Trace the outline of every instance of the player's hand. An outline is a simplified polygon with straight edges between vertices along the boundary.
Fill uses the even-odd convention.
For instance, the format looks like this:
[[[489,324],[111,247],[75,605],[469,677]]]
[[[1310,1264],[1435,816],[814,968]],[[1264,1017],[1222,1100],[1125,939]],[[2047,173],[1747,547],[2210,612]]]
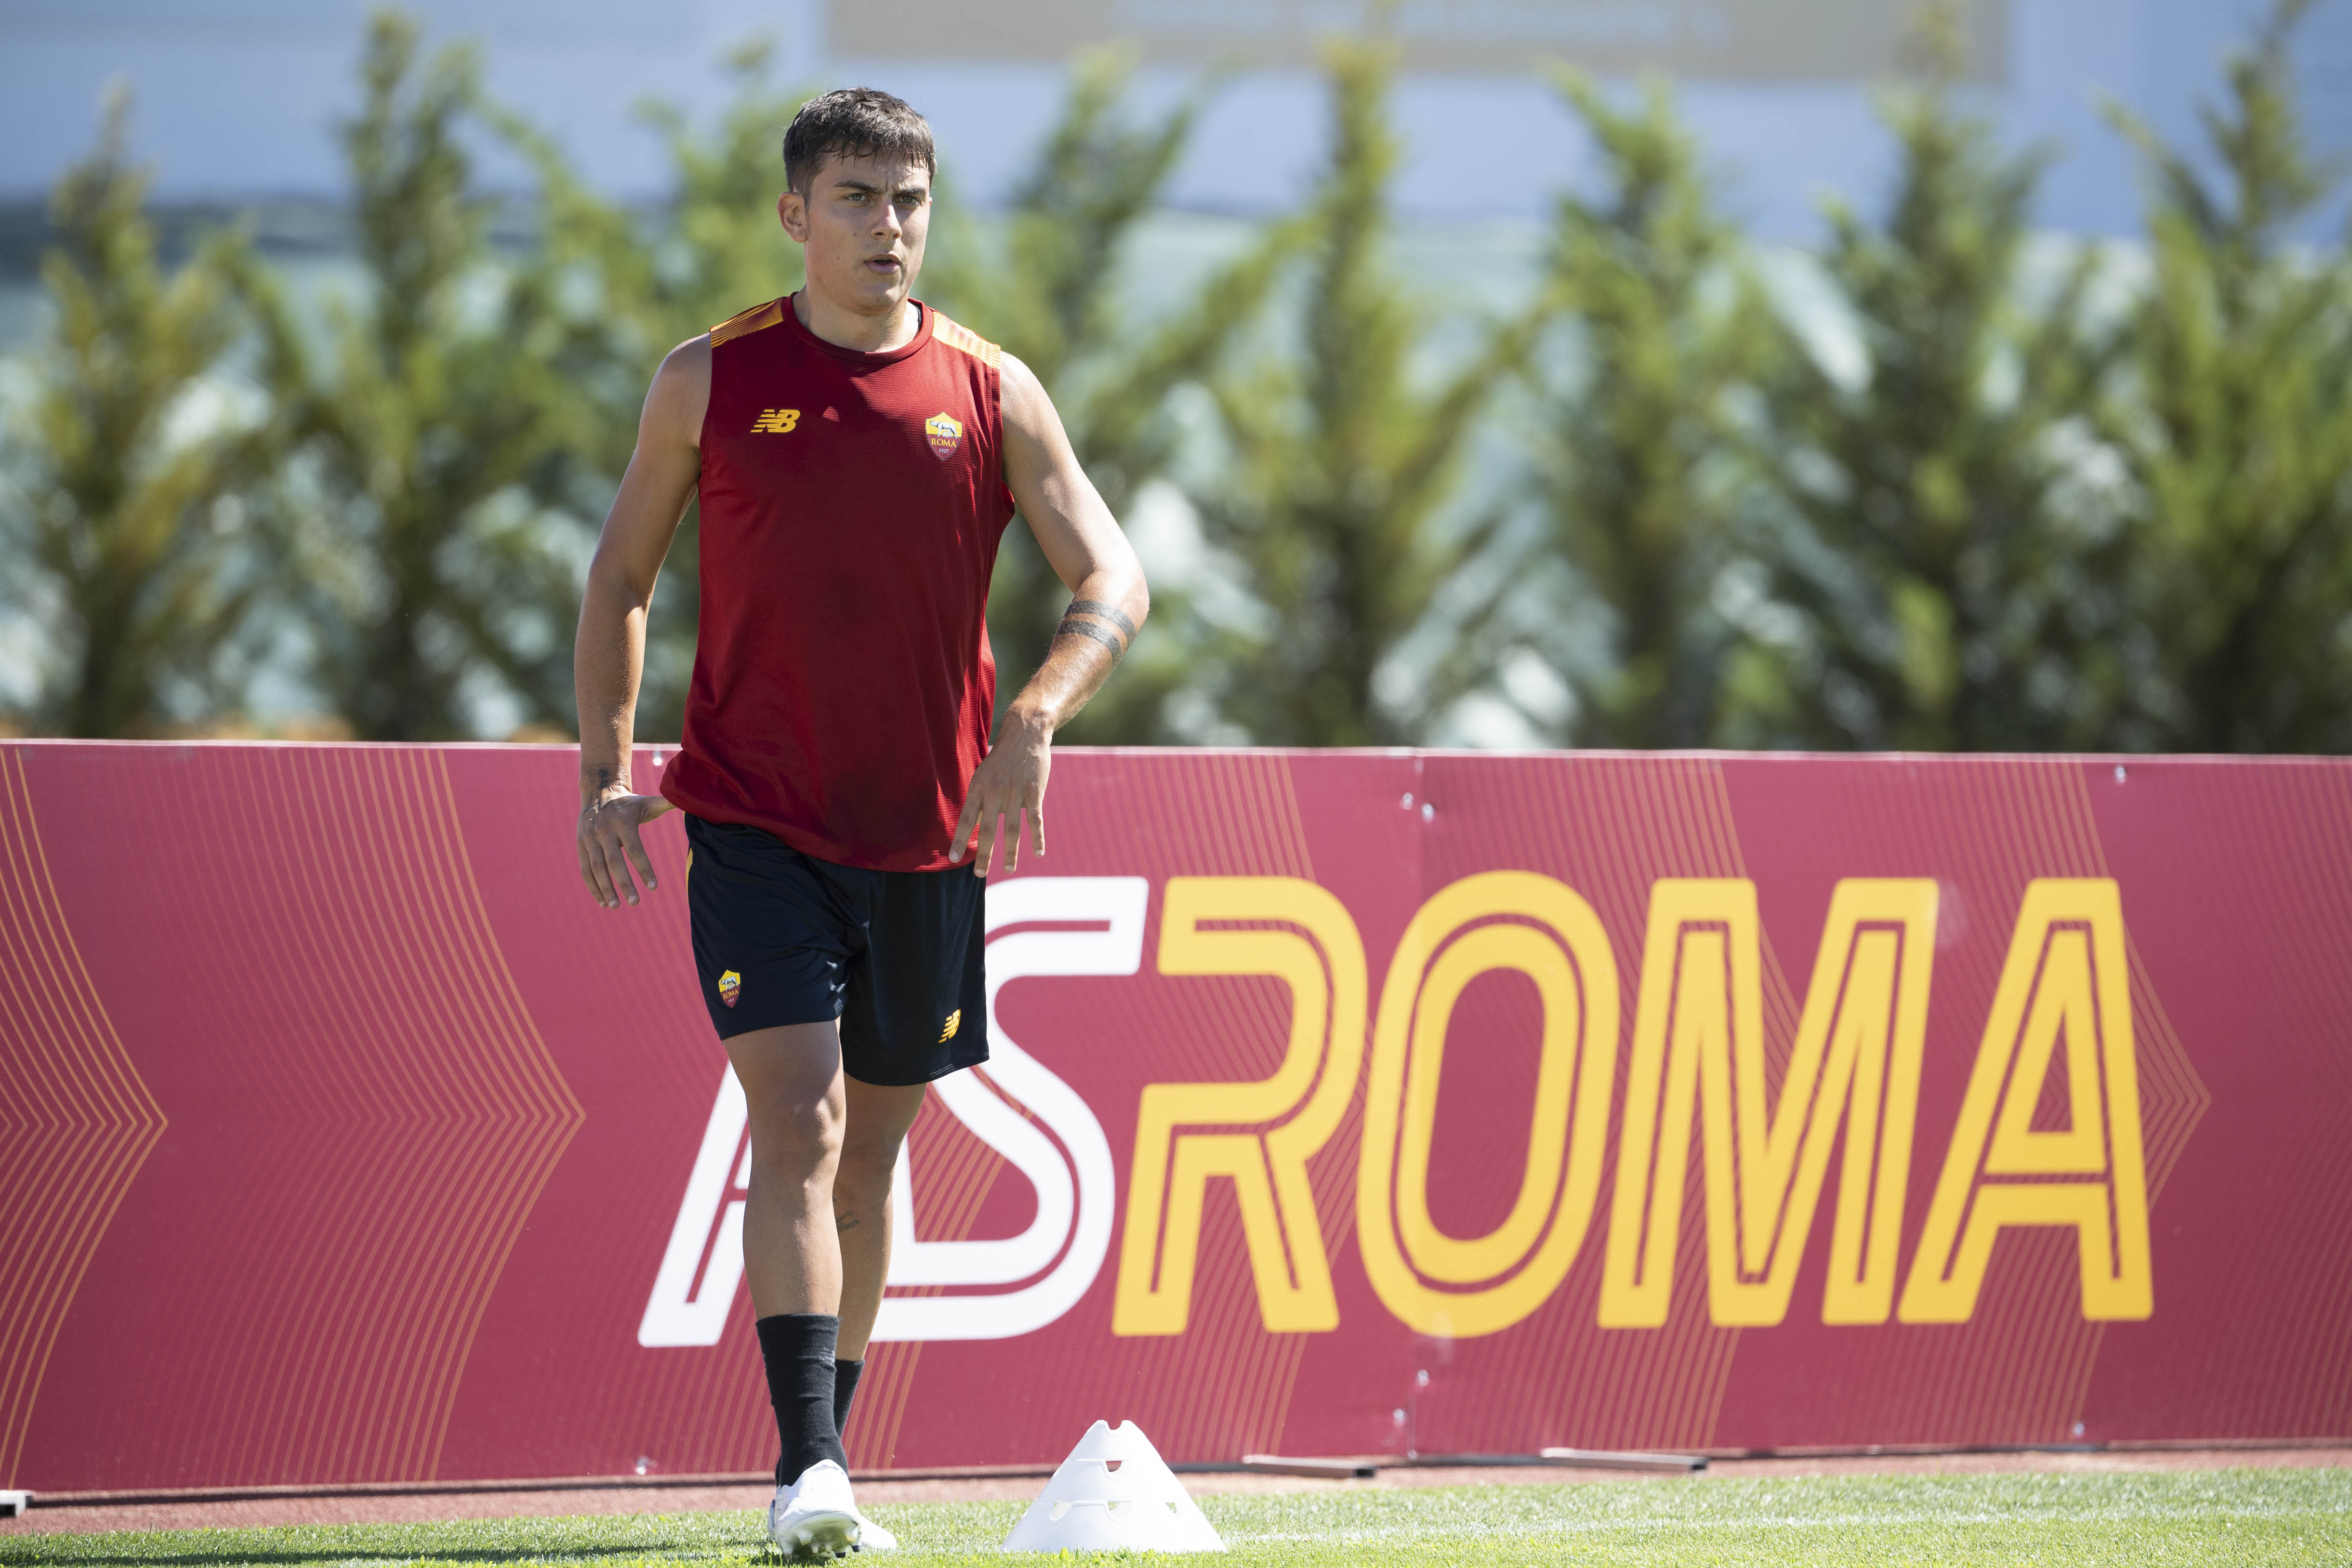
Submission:
[[[639,834],[639,827],[672,808],[663,796],[634,794],[618,788],[593,799],[579,814],[577,845],[581,875],[602,907],[609,909],[639,903],[639,894],[629,874],[632,864],[648,892],[656,889],[657,883]]]
[[[950,862],[962,861],[977,830],[980,850],[973,868],[976,875],[987,877],[1000,840],[1004,849],[1004,871],[1009,874],[1017,868],[1023,821],[1026,817],[1031,842],[1037,856],[1045,854],[1044,801],[1050,766],[1051,731],[1018,711],[1007,713],[1003,730],[972,777],[953,836]]]

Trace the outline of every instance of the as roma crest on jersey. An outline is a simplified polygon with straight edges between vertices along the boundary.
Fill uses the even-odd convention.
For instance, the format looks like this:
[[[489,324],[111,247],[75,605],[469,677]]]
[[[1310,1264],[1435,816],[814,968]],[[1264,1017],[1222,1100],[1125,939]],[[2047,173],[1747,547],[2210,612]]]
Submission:
[[[925,430],[930,447],[939,459],[945,461],[954,455],[960,444],[962,430],[961,423],[943,411],[925,422]]]

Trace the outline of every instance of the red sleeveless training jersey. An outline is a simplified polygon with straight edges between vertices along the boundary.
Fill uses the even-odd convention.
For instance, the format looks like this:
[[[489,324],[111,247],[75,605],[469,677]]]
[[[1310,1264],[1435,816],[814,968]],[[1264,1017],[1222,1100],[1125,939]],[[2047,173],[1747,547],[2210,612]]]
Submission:
[[[912,341],[873,354],[826,343],[800,323],[789,297],[744,313],[711,329],[711,392],[702,432],[699,489],[700,602],[698,641],[679,755],[662,779],[665,797],[700,818],[758,826],[818,860],[893,872],[945,868],[970,778],[987,748],[996,674],[983,618],[995,551],[1014,504],[1003,482],[998,349],[925,307]]]

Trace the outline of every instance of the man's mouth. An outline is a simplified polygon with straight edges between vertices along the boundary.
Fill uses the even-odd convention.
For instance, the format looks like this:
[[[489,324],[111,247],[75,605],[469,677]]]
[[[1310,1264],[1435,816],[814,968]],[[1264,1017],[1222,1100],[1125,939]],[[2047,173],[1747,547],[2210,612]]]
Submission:
[[[869,269],[880,273],[893,273],[902,270],[903,264],[894,254],[867,257],[866,263]]]

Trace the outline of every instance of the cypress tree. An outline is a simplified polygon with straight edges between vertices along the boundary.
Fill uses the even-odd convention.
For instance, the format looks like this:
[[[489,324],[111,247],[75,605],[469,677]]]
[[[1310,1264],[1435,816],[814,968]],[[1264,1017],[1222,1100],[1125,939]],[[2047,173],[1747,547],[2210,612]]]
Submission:
[[[2213,179],[2127,116],[2117,115],[2147,160],[2154,277],[2131,320],[2129,372],[2106,412],[2106,429],[2131,472],[2137,580],[2158,675],[2137,692],[2158,747],[2199,752],[2352,750],[2352,243],[2297,246],[2298,232],[2342,185],[2310,150],[2298,110],[2287,44],[2308,0],[2278,4],[2254,47],[2231,60],[2226,103],[2202,117],[2221,172]]]
[[[55,239],[41,266],[51,325],[32,359],[34,382],[24,425],[8,433],[8,484],[0,486],[0,537],[13,563],[0,587],[41,629],[48,649],[26,721],[37,731],[88,737],[151,736],[235,707],[243,632],[267,580],[268,553],[247,491],[270,462],[274,430],[267,417],[238,417],[231,356],[243,328],[234,280],[248,257],[235,235],[213,235],[184,265],[169,270],[158,257],[156,230],[142,210],[147,176],[127,160],[128,92],[110,93],[98,147],[60,179],[49,204]]]
[[[331,303],[330,351],[319,357],[264,278],[254,292],[268,320],[270,382],[301,443],[286,504],[296,515],[294,589],[312,632],[311,677],[333,708],[362,738],[418,741],[466,736],[485,694],[506,695],[526,718],[568,732],[572,723],[570,646],[587,531],[570,494],[578,462],[593,452],[597,431],[574,389],[602,361],[598,327],[562,304],[563,279],[532,253],[502,259],[489,245],[492,203],[475,187],[467,131],[486,123],[474,55],[456,46],[424,59],[416,24],[389,10],[373,18],[362,63],[363,110],[343,129],[363,296]]]
[[[1238,564],[1237,581],[1255,601],[1247,621],[1225,625],[1211,646],[1222,685],[1203,694],[1221,718],[1264,745],[1391,745],[1420,739],[1484,674],[1465,657],[1408,664],[1409,638],[1430,624],[1443,588],[1496,537],[1496,516],[1457,524],[1445,510],[1478,413],[1493,387],[1517,369],[1528,338],[1524,320],[1494,331],[1462,367],[1424,392],[1413,374],[1422,313],[1387,269],[1381,251],[1389,224],[1387,188],[1398,157],[1386,110],[1393,58],[1382,44],[1334,44],[1327,58],[1332,115],[1329,159],[1306,212],[1297,287],[1277,293],[1282,340],[1297,331],[1292,353],[1213,382],[1218,434],[1231,457],[1192,491],[1206,540]]]
[[[1762,366],[1766,313],[1736,232],[1717,213],[1693,143],[1662,84],[1651,83],[1637,108],[1616,109],[1584,78],[1570,76],[1559,86],[1599,152],[1607,187],[1598,197],[1567,194],[1556,205],[1549,281],[1558,336],[1529,372],[1541,395],[1537,453],[1551,561],[1572,570],[1541,574],[1548,623],[1538,641],[1577,699],[1572,715],[1529,714],[1562,741],[1632,748],[1704,746],[1715,737],[1731,634],[1714,605],[1719,577],[1730,568],[1743,481],[1737,395]],[[1579,648],[1596,600],[1606,617],[1606,649],[1599,657]]]
[[[1956,96],[1957,33],[1948,6],[1929,16],[1921,78],[1887,96],[1883,110],[1902,153],[1895,194],[1878,223],[1837,206],[1824,267],[1859,340],[1860,382],[1833,372],[1790,327],[1768,401],[1772,422],[1761,447],[1784,519],[1763,543],[1775,596],[1800,614],[1801,635],[1779,652],[1785,705],[1780,738],[1825,748],[2036,749],[2098,745],[2108,737],[2125,664],[2117,536],[2081,504],[2081,464],[2107,350],[2084,333],[2084,300],[2100,260],[2087,248],[2070,263],[2047,303],[2029,308],[2021,289],[2031,204],[2046,157],[2003,152],[1990,125]]]

